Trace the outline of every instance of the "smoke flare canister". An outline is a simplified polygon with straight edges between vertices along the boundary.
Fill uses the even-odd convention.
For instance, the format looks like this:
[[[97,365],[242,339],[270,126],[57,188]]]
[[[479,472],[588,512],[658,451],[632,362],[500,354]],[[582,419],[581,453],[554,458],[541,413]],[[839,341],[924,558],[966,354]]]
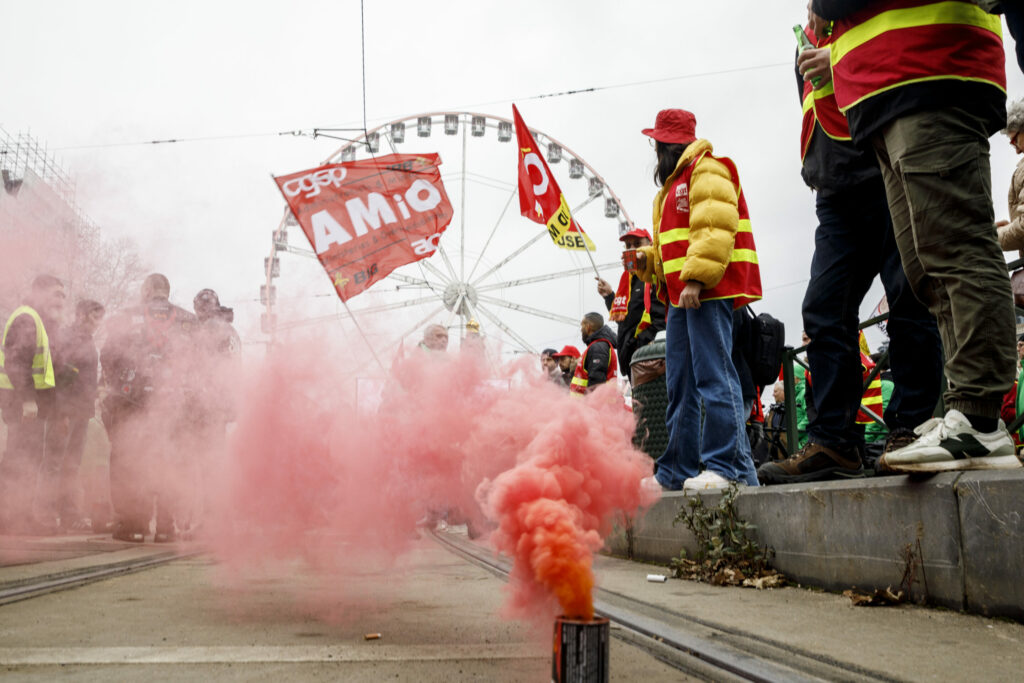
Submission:
[[[610,631],[609,619],[596,617],[592,620],[582,620],[561,616],[556,619],[554,629],[552,683],[607,683],[609,679]]]

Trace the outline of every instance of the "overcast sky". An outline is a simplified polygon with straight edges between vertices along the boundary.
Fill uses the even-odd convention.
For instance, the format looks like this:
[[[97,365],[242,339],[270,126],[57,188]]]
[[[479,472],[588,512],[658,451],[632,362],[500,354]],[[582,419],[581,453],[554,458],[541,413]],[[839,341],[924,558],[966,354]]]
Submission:
[[[248,341],[259,341],[259,284],[283,203],[270,176],[317,166],[341,145],[336,140],[284,135],[280,132],[362,126],[360,7],[357,0],[322,2],[61,2],[0,0],[4,37],[0,44],[0,125],[10,133],[30,132],[53,149],[78,181],[78,203],[110,236],[131,235],[152,266],[171,277],[173,301],[188,306],[198,288],[215,287],[236,310],[238,327]],[[806,19],[804,0],[617,2],[600,1],[446,2],[366,0],[366,111],[370,127],[420,112],[469,111],[508,117],[515,101],[528,124],[563,142],[605,178],[637,224],[650,228],[652,151],[639,129],[652,125],[658,109],[678,106],[696,112],[699,134],[736,161],[748,199],[760,259],[766,309],[785,321],[790,342],[799,342],[801,301],[809,271],[815,223],[812,194],[799,177],[800,110],[791,66],[795,44],[791,26]],[[492,132],[468,146],[465,219],[457,214],[443,242],[457,254],[461,229],[467,234],[467,258],[474,263],[515,179],[515,147],[499,144]],[[289,254],[282,257],[282,316],[303,316],[339,310],[328,281],[313,261]],[[602,306],[589,275],[532,287],[491,293],[508,300],[577,318]],[[431,138],[409,140],[400,151],[442,153],[449,195],[458,208],[461,196],[461,137],[445,138],[436,128]],[[510,279],[586,265],[586,259],[557,249],[541,242],[497,279]],[[577,328],[493,308],[537,348],[578,342]],[[579,218],[598,243],[597,263],[617,260],[616,224],[592,204]],[[1016,160],[1004,136],[993,138],[993,184],[997,218],[1006,216],[1006,190]],[[521,244],[537,231],[513,206],[499,229],[505,244]],[[365,326],[375,335],[403,328],[429,311],[369,316]],[[1024,95],[1024,80],[1011,56],[1008,71],[1010,97]],[[583,185],[558,175],[571,204],[587,195]],[[368,294],[351,302],[354,309],[373,305],[385,295]],[[861,312],[867,317],[882,293],[877,283]],[[596,92],[541,98],[537,95],[600,87]],[[164,139],[186,140],[175,144],[125,144]],[[502,258],[492,250],[481,261],[486,266]],[[303,237],[295,228],[290,243],[300,245]]]

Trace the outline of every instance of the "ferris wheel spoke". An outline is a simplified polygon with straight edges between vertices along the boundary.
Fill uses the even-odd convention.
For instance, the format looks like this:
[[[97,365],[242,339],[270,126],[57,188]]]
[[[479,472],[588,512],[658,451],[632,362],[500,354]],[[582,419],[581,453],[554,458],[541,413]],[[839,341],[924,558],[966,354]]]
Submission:
[[[460,314],[459,312],[465,300],[465,296],[464,292],[460,292],[452,308],[446,321],[446,327],[450,327],[455,317]]]
[[[518,192],[518,188],[514,188],[510,194],[508,199],[502,211],[492,229],[470,272],[470,274],[467,280],[471,281],[478,267],[506,213],[513,200]]]
[[[444,305],[442,304],[433,309],[425,316],[416,322],[416,324],[407,329],[399,338],[399,344],[401,344],[404,339],[414,332],[419,329],[428,321],[436,315],[444,310]]]
[[[424,285],[429,286],[433,284],[424,278],[415,278],[402,274],[393,271],[387,275],[385,279],[391,279],[412,285]]]
[[[278,329],[289,329],[350,318],[359,315],[371,315],[383,312],[435,302],[437,298],[435,294],[401,302],[379,305],[351,311],[345,311],[334,314],[289,322],[279,323]]]
[[[523,245],[507,256],[496,264],[486,272],[471,283],[475,285],[495,272],[503,266],[518,256],[535,243],[550,233],[545,229],[532,238]]]
[[[477,310],[487,318],[507,335],[521,346],[526,351],[532,353],[536,353],[535,349],[531,344],[518,334],[511,329],[498,317],[484,307],[478,305]]]
[[[571,277],[593,272],[593,268],[589,266],[574,269],[514,280],[480,286],[475,288],[477,292],[485,292],[539,282],[548,281],[567,277]],[[598,270],[609,270],[616,269],[621,267],[621,263],[616,262],[598,265]]]
[[[590,194],[587,199],[583,201],[575,207],[571,209],[571,213],[574,217],[578,212],[596,199],[603,195],[599,194]]]
[[[435,276],[440,279],[443,284],[441,286],[445,286],[452,279],[447,275],[446,275],[438,268],[429,261],[427,260],[422,260],[417,263],[421,266],[420,267],[431,272]]]
[[[452,263],[443,245],[442,246],[439,242],[437,251],[440,255],[450,276],[450,280],[458,280]]]
[[[579,320],[570,317],[515,303],[489,296],[478,296],[479,301],[535,316],[536,317],[544,318],[572,325],[579,325]]]

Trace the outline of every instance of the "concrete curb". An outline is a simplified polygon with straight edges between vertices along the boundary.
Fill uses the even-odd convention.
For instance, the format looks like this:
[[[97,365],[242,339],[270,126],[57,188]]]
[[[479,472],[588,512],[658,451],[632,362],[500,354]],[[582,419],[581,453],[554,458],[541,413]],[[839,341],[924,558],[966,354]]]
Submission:
[[[839,591],[853,587],[863,591],[900,587],[908,570],[913,574],[909,599],[987,615],[1024,619],[1024,583],[1019,579],[1024,565],[1024,519],[1021,502],[1024,492],[1024,470],[936,474],[932,476],[898,476],[753,488],[741,492],[736,501],[740,516],[757,527],[757,540],[775,549],[774,567],[798,583]],[[673,527],[673,519],[687,498],[680,492],[667,492],[645,515],[628,525],[620,525],[606,545],[612,554],[666,564],[684,548],[690,553],[696,550],[695,539],[682,524]],[[717,506],[719,494],[703,494],[706,505]]]

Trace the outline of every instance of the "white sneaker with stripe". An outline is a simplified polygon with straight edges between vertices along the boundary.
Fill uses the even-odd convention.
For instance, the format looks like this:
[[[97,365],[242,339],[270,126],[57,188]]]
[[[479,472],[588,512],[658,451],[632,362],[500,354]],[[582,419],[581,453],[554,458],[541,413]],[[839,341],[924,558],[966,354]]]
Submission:
[[[900,449],[884,454],[881,460],[883,468],[899,472],[933,472],[963,470],[998,469],[1013,469],[1021,467],[1013,442],[1001,420],[994,432],[983,433],[974,429],[966,417],[956,409],[950,409],[943,418],[933,418],[920,425],[914,430],[918,437],[914,442]]]

